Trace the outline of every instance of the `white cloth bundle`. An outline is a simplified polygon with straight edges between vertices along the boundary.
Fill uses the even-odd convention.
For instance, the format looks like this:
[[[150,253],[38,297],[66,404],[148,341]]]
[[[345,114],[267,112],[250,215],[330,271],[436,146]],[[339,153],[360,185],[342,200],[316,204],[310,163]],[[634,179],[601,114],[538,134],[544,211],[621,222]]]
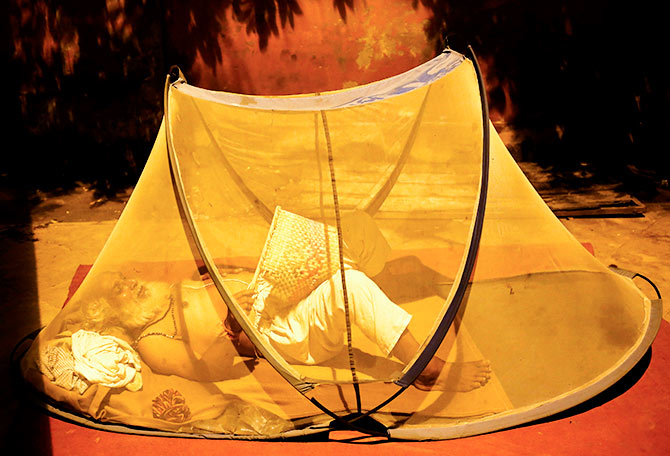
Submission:
[[[41,373],[45,375],[48,379],[58,386],[70,391],[75,390],[81,395],[88,389],[89,385],[85,380],[82,375],[76,372],[74,358],[70,349],[65,347],[50,344],[40,350],[40,355],[37,360],[37,366]]]
[[[131,391],[136,391],[142,388],[141,367],[139,356],[128,343],[116,337],[108,335],[101,335],[95,332],[80,330],[72,335],[72,351],[75,362],[75,370],[90,382],[113,388],[126,388]]]

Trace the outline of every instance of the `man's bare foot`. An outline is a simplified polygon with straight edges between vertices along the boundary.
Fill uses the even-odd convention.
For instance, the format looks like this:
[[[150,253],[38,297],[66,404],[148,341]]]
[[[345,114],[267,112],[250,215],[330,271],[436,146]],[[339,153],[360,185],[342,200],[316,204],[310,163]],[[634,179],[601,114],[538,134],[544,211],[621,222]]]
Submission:
[[[432,390],[462,392],[468,392],[483,386],[489,381],[491,374],[490,363],[484,360],[467,362],[447,363],[438,358],[433,358],[428,365],[415,381],[413,384],[417,389],[428,391]]]

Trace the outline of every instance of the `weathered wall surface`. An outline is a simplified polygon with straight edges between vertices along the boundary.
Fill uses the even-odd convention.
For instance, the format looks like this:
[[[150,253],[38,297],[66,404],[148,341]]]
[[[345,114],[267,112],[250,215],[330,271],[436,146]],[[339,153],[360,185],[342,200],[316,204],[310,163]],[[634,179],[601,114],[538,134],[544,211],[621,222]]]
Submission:
[[[189,34],[179,30],[181,21],[173,15],[168,25],[170,32],[170,45],[179,60],[187,62],[187,78],[197,85],[213,89],[246,93],[279,95],[334,90],[370,82],[407,70],[433,57],[435,45],[427,39],[424,28],[431,12],[422,6],[412,7],[411,0],[392,1],[374,0],[351,2],[352,8],[343,1],[340,9],[333,6],[331,1],[312,1],[290,2],[300,7],[283,15],[277,15],[277,24],[264,33],[251,29],[248,23],[236,16],[234,8],[223,9],[219,21],[224,26],[220,33],[205,39],[217,52],[193,52],[192,40],[180,41]]]

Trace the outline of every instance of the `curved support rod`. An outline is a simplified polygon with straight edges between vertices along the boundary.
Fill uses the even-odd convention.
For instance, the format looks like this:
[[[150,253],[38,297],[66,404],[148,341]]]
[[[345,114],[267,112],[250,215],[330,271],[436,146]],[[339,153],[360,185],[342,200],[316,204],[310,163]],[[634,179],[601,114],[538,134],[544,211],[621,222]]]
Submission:
[[[367,212],[370,216],[374,216],[387,198],[395,184],[404,166],[408,159],[417,135],[419,125],[424,113],[431,86],[428,86],[422,102],[402,151],[394,167],[388,169],[372,190],[373,195],[363,200],[357,205],[357,209]]]
[[[219,145],[207,123],[202,113],[193,99],[191,99],[194,107],[205,129],[210,140],[216,147],[223,164],[234,182],[245,196],[252,204],[266,221],[270,224],[273,217],[273,212],[269,208],[247,185],[239,174],[232,165]]]
[[[211,256],[206,246],[202,240],[198,229],[195,223],[184,189],[178,160],[173,146],[169,112],[169,92],[172,85],[168,74],[165,85],[164,100],[164,109],[166,132],[166,145],[169,162],[169,166],[178,207],[190,233],[192,241],[202,259],[207,270],[219,294],[234,317],[238,322],[247,336],[267,361],[297,390],[303,394],[310,390],[314,387],[314,383],[304,378],[284,360],[273,348],[266,345],[249,323],[248,319],[227,291]]]
[[[417,356],[412,364],[406,368],[402,377],[394,382],[399,386],[406,387],[412,384],[425,368],[436,352],[452,324],[461,306],[469,282],[473,272],[479,246],[483,226],[488,188],[490,148],[490,126],[488,106],[483,78],[473,49],[470,45],[468,49],[477,75],[482,108],[482,130],[483,139],[482,162],[478,202],[471,230],[470,240],[467,249],[467,255],[458,280],[458,285],[447,308],[429,340],[424,344],[422,352]]]

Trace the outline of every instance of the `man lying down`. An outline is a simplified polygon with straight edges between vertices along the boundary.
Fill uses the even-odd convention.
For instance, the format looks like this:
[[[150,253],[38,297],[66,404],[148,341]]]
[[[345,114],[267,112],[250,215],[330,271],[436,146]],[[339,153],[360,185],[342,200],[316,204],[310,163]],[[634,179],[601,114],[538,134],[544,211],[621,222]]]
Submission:
[[[213,299],[211,293],[216,292],[207,281],[182,282],[170,285],[162,282],[143,282],[110,272],[99,277],[98,299],[83,304],[84,321],[94,324],[89,315],[108,315],[103,326],[114,327],[108,316],[113,314],[123,329],[124,335],[147,365],[155,372],[168,375],[177,375],[197,381],[213,381],[225,379],[236,355],[258,357],[254,347],[221,299]],[[399,299],[410,299],[393,288],[397,281],[398,260],[386,263],[389,247],[368,216],[357,214],[353,223],[344,223],[344,238],[348,239],[347,262],[344,272],[351,322],[388,357],[394,357],[407,364],[419,350],[419,344],[408,328],[412,316],[391,300],[378,283]],[[247,311],[262,337],[290,363],[320,365],[339,355],[345,348],[346,323],[341,274],[339,270],[289,308],[273,308],[269,300],[259,306],[258,294],[264,294],[262,289],[244,289],[232,295],[240,306]],[[491,370],[486,360],[450,364],[435,356],[412,385],[419,389],[467,392],[485,385],[490,380]],[[203,343],[204,332],[196,329],[203,324],[203,314],[197,309],[212,302],[219,315],[227,315],[220,324],[207,321],[210,328],[216,328],[217,336]],[[438,275],[414,259],[407,262],[418,275],[438,283]],[[197,355],[193,346],[208,346]],[[440,286],[434,285],[432,292],[441,294]]]

